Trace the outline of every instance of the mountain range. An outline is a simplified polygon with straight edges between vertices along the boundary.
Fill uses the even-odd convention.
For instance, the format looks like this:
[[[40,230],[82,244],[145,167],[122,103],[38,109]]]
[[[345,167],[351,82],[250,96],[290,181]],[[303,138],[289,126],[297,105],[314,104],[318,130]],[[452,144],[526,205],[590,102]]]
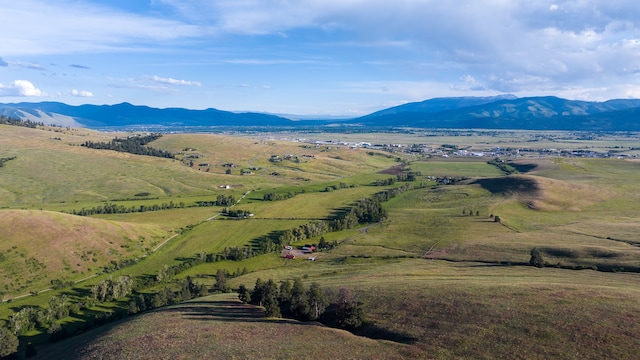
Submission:
[[[124,103],[113,105],[88,105],[74,106],[53,102],[0,104],[0,115],[13,117],[62,126],[95,128],[122,128],[134,126],[195,127],[315,127],[342,125],[349,126],[384,127],[482,129],[562,130],[609,131],[640,131],[640,99],[617,99],[601,102],[569,100],[551,96],[518,98],[512,95],[501,95],[489,97],[446,97],[404,104],[386,109],[358,118],[338,120],[294,120],[270,114],[249,112],[239,113],[215,109],[195,110],[179,108],[155,108]]]

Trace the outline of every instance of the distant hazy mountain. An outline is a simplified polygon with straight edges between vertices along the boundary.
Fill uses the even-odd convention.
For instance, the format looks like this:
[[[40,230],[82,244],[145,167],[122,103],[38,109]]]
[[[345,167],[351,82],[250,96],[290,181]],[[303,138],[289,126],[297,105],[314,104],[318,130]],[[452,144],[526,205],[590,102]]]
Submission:
[[[640,131],[640,99],[619,99],[602,102],[592,102],[568,100],[555,97],[539,97],[517,98],[510,96],[499,98],[466,98],[442,98],[407,104],[384,110],[350,121],[350,123],[358,123],[368,126],[398,126],[422,128],[477,128],[500,129],[563,130]]]
[[[90,105],[72,106],[56,102],[0,104],[0,114],[44,122],[46,124],[67,125],[59,123],[60,119],[72,121],[81,126],[92,128],[109,127],[121,127],[137,125],[188,126],[291,126],[293,121],[279,116],[257,113],[236,113],[214,109],[194,110],[179,108],[171,108],[161,109],[124,103],[113,105]]]
[[[458,97],[436,98],[431,99],[420,102],[414,102],[401,105],[378,111],[363,117],[366,118],[380,117],[390,115],[415,112],[418,113],[433,113],[480,105],[491,103],[502,100],[514,100],[518,97],[508,94],[507,95],[503,95],[488,97]]]
[[[355,119],[299,120],[295,121],[279,116],[260,113],[236,113],[214,109],[196,110],[177,108],[160,109],[126,103],[114,105],[92,105],[72,106],[56,102],[0,104],[0,114],[56,125],[92,128],[142,126],[192,127],[229,126],[244,127],[261,126],[284,127],[321,127],[329,124],[335,125],[378,127],[449,128],[559,130],[636,131],[640,131],[640,99],[618,99],[601,102],[593,102],[569,100],[556,97],[537,97],[517,98],[511,94],[492,97],[464,97],[436,98],[420,102],[406,104],[386,109]]]

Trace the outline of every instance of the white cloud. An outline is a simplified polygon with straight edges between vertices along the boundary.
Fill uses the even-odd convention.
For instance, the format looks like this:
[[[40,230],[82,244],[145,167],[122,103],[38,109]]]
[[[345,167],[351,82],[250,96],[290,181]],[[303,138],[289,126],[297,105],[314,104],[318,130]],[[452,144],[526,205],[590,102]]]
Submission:
[[[287,91],[298,93],[345,91],[361,94],[364,103],[371,100],[366,96],[414,101],[429,97],[491,94],[509,92],[519,95],[530,93],[598,97],[607,94],[636,94],[640,81],[640,10],[636,0],[531,0],[527,1],[493,0],[295,0],[151,0],[125,8],[144,11],[137,14],[117,9],[123,2],[95,1],[106,5],[91,4],[94,0],[22,0],[0,2],[0,21],[3,25],[0,41],[0,54],[7,59],[22,57],[23,63],[0,62],[16,71],[54,62],[90,64],[93,71],[58,74],[52,71],[41,76],[86,77],[75,83],[97,90],[100,85],[88,74],[100,72],[109,79],[110,86],[174,94],[172,100],[196,103],[188,88],[203,86],[202,94],[216,91],[219,99],[234,86],[221,90],[208,89],[206,84],[220,83],[274,84],[276,90],[262,93],[263,97],[280,95],[287,102]],[[18,90],[15,85],[7,85],[0,89],[4,93]],[[68,95],[68,90],[78,84],[54,89]],[[142,74],[169,74],[173,72],[178,78]],[[44,60],[38,55],[57,55]],[[68,65],[83,70],[85,65]],[[57,54],[69,55],[66,61]]]
[[[551,3],[547,0],[533,0],[526,2],[500,0],[472,1],[410,0],[316,0],[294,1],[268,0],[221,0],[213,2],[206,0],[158,0],[167,5],[172,6],[186,19],[203,22],[223,33],[265,35],[281,38],[285,36],[294,40],[297,30],[314,31],[315,45],[330,48],[332,39],[334,52],[337,46],[368,46],[388,49],[388,57],[378,61],[429,62],[443,71],[456,72],[454,79],[468,74],[482,83],[487,83],[483,77],[496,75],[513,84],[520,83],[525,76],[537,82],[544,78],[551,82],[579,83],[585,79],[600,79],[616,72],[620,68],[632,68],[640,62],[640,49],[628,46],[627,41],[640,38],[640,8],[635,0],[604,2],[597,0],[561,0]],[[424,73],[425,78],[434,74]],[[522,83],[525,87],[533,84]]]
[[[0,84],[0,96],[7,97],[35,97],[46,96],[46,93],[37,88],[30,82],[26,80],[14,80],[11,84],[7,85]]]
[[[73,89],[71,92],[71,95],[77,97],[93,97],[94,95],[93,93],[89,91]]]
[[[160,77],[156,75],[152,75],[154,76],[143,76],[143,78],[147,79],[153,82],[164,84],[182,86],[196,86],[198,87],[202,85],[201,83],[197,81],[181,80],[170,78],[172,77],[166,78]]]
[[[19,67],[27,69],[42,71],[48,71],[48,69],[41,65],[36,63],[22,62],[9,62],[8,65],[11,66],[15,67]]]
[[[109,86],[116,88],[127,89],[139,89],[156,93],[175,93],[179,92],[174,87],[162,82],[150,81],[149,77],[145,77],[131,78],[109,78]]]
[[[10,55],[19,56],[23,55],[62,54],[83,52],[130,51],[142,48],[146,45],[202,35],[203,29],[183,22],[157,17],[133,14],[82,1],[61,0],[54,2],[39,0],[21,0],[19,1],[3,1],[0,5],[0,21],[3,25],[0,46],[0,53],[6,56]]]

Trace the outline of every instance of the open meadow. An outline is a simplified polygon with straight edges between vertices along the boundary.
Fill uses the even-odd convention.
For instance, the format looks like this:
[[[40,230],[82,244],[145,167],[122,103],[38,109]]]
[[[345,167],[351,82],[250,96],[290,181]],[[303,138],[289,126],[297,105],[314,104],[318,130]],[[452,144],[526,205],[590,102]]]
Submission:
[[[51,309],[55,299],[84,304],[50,321],[33,316],[33,326],[18,331],[22,354],[31,342],[40,358],[52,359],[64,347],[66,359],[175,358],[497,358],[558,359],[635,358],[640,350],[640,205],[640,161],[632,157],[622,159],[567,156],[511,156],[496,160],[487,156],[440,156],[278,140],[271,136],[229,136],[206,134],[166,134],[148,145],[177,154],[171,159],[85,148],[81,143],[128,135],[68,129],[31,129],[0,125],[0,158],[16,157],[0,166],[0,317],[9,329],[22,308]],[[235,294],[210,295],[219,290],[218,273],[225,272],[229,291],[243,285],[252,289],[258,278],[278,282],[299,278],[307,286],[317,282],[330,298],[346,287],[355,294],[365,310],[365,324],[349,332],[313,322],[264,317],[264,308],[240,303]],[[628,137],[605,136],[589,141],[562,133],[470,132],[468,136],[420,134],[304,134],[300,136],[380,143],[416,143],[479,150],[511,146],[597,148],[603,151],[631,146]],[[188,280],[203,288],[202,297],[143,313],[138,299],[174,290],[178,295]],[[380,202],[383,212],[380,218],[362,216],[349,226],[343,225],[360,202],[381,193],[389,195]],[[129,293],[102,301],[95,289],[106,281],[118,282],[127,277],[135,283]],[[298,247],[323,243],[333,245],[286,260],[284,246]],[[236,219],[224,214],[230,210],[245,210],[252,215]],[[80,214],[81,210],[97,209],[101,212]]]

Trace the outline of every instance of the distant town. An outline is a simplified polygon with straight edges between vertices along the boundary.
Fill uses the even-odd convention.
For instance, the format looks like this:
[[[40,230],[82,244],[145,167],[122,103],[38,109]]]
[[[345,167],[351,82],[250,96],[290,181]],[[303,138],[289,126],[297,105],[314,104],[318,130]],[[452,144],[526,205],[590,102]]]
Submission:
[[[425,156],[442,157],[534,157],[552,156],[565,157],[596,158],[637,158],[638,154],[633,154],[621,152],[625,150],[640,150],[640,148],[624,148],[617,147],[606,152],[596,151],[585,149],[541,148],[542,149],[521,147],[494,147],[488,150],[462,149],[457,145],[448,145],[446,144],[436,147],[424,144],[404,144],[400,143],[386,144],[374,144],[367,142],[348,142],[344,141],[297,139],[294,141],[307,143],[317,146],[344,146],[352,148],[363,148],[388,152],[391,153],[401,153]]]

